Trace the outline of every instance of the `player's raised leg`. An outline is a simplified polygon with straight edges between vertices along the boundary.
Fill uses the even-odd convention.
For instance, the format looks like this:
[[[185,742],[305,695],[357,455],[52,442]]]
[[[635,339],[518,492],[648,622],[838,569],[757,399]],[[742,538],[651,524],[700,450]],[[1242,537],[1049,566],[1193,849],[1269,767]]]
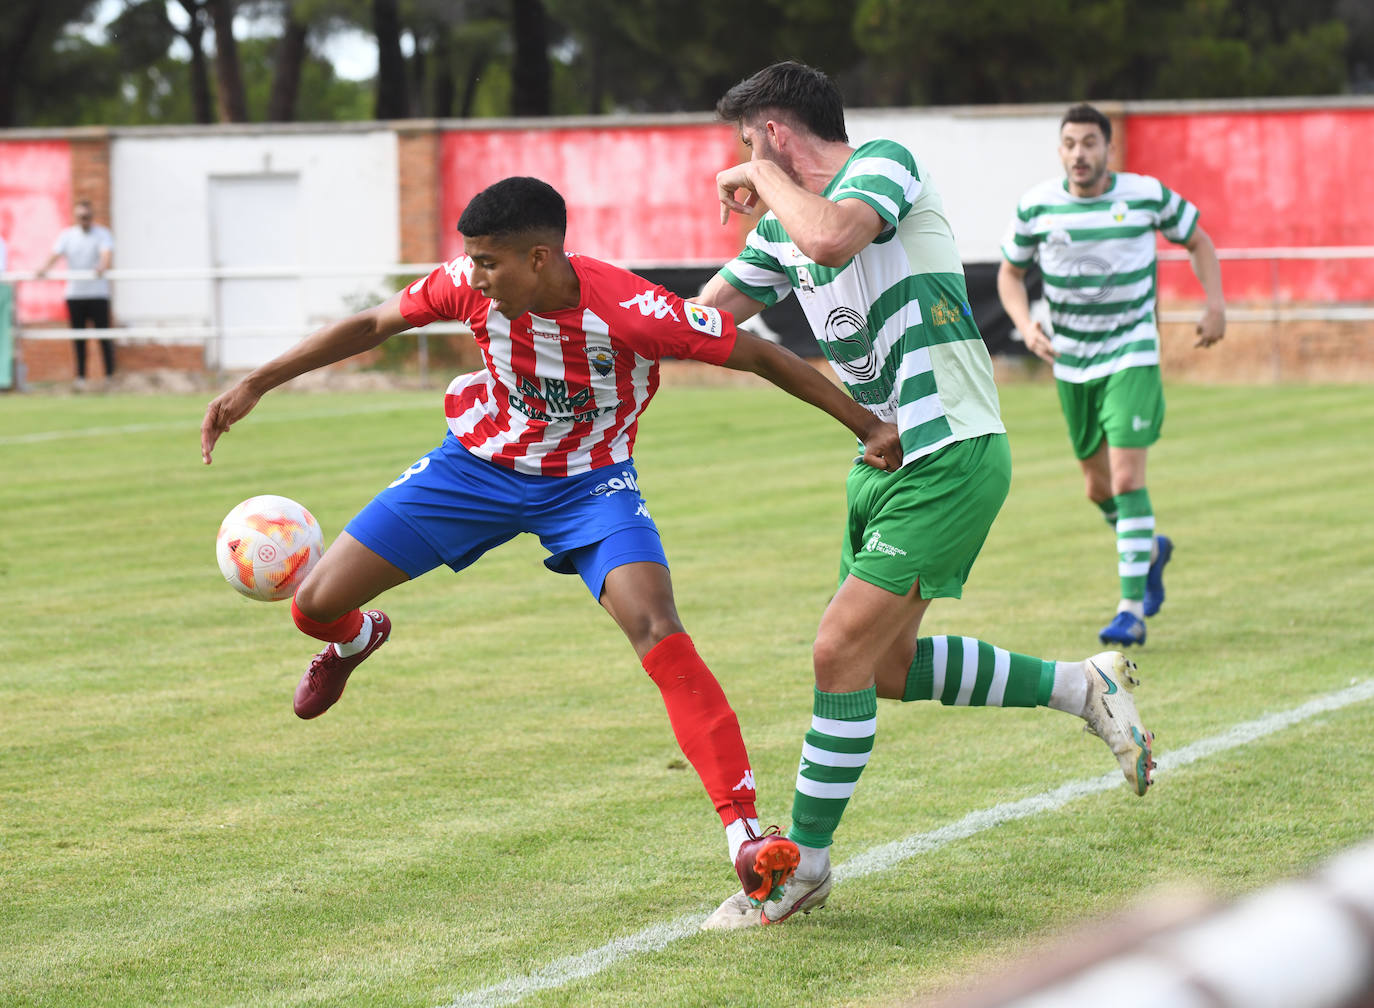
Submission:
[[[947,635],[921,638],[898,697],[903,701],[936,700],[947,706],[994,707],[1049,707],[1085,719],[1088,729],[1099,736],[1113,752],[1127,781],[1137,795],[1144,795],[1151,782],[1153,734],[1144,728],[1130,693],[1139,683],[1135,664],[1117,651],[1104,652],[1082,661],[1054,661],[1014,653],[975,638]],[[893,696],[880,683],[881,697]]]
[[[381,593],[410,579],[410,575],[344,531],[330,546],[292,600],[292,615],[300,631],[328,643],[314,658],[298,684],[294,697],[294,711],[303,719],[318,717],[339,699],[352,672],[390,637],[390,620],[381,610],[362,611],[361,607]]]

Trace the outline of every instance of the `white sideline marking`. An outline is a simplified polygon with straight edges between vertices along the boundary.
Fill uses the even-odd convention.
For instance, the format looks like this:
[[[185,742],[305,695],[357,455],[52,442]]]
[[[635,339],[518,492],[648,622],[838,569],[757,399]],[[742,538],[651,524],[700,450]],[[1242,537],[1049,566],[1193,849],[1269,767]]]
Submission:
[[[152,432],[179,431],[199,433],[199,419],[192,421],[174,421],[49,431],[0,436],[0,447],[93,437]],[[384,404],[376,403],[351,409],[326,411],[288,416],[255,415],[252,419],[255,424],[325,419],[401,409],[419,408],[411,404]],[[434,409],[434,402],[426,402],[425,409]]]
[[[699,912],[646,928],[633,935],[618,938],[587,952],[560,958],[529,974],[460,995],[440,1008],[495,1008],[513,1004],[538,991],[560,988],[571,982],[593,976],[637,952],[656,952],[677,940],[696,934],[705,915]],[[1121,786],[1122,780],[1119,771],[1092,778],[1075,781],[1039,795],[973,812],[952,824],[869,850],[833,870],[837,880],[852,880],[892,868],[900,862],[1011,821],[1054,810],[1074,800]],[[1316,698],[1297,707],[1239,724],[1220,734],[1156,756],[1156,776],[1259,739],[1316,716],[1374,698],[1374,680],[1368,680],[1339,691]]]

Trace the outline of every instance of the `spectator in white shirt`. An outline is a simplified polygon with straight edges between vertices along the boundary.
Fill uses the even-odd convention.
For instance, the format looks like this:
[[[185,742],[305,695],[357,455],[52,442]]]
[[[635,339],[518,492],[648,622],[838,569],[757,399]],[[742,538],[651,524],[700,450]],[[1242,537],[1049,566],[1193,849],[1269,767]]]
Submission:
[[[110,325],[110,284],[104,274],[111,266],[114,244],[109,228],[93,223],[93,209],[90,200],[77,200],[74,210],[75,224],[60,232],[48,259],[37,272],[37,276],[43,277],[59,257],[65,258],[68,271],[94,271],[95,277],[69,278],[66,283],[65,296],[71,328],[78,330],[91,326],[98,330],[108,330]],[[86,375],[86,338],[79,337],[74,340],[77,386],[84,386]],[[100,343],[106,377],[112,376],[115,369],[113,338],[101,336]]]

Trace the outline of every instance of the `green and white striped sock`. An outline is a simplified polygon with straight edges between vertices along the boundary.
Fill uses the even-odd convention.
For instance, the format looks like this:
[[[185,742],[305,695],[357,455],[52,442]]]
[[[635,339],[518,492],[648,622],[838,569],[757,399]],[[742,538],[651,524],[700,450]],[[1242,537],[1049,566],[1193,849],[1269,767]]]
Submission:
[[[1143,600],[1146,580],[1154,541],[1155,518],[1147,488],[1142,488],[1116,497],[1119,514],[1116,527],[1121,595],[1122,600],[1137,601]]]
[[[876,729],[876,687],[845,693],[828,693],[815,689],[811,727],[805,737],[796,783],[789,838],[804,847],[827,848],[833,841],[833,835],[872,751]]]
[[[1057,662],[1010,652],[977,639],[960,636],[935,636],[918,639],[916,653],[909,671],[902,701],[937,700],[948,706],[1026,707],[1049,705],[1054,688]]]

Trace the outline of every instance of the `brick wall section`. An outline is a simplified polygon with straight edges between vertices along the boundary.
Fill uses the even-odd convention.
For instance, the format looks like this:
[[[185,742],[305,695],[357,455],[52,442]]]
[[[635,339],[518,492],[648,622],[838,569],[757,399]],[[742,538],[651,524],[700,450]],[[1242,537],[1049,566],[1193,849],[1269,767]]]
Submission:
[[[1161,367],[1167,383],[1177,380],[1210,384],[1254,384],[1348,382],[1374,382],[1374,321],[1296,321],[1278,322],[1229,321],[1223,342],[1206,349],[1196,348],[1195,324],[1169,323],[1161,325]]]
[[[455,228],[456,220],[442,219],[443,180],[441,176],[442,152],[442,130],[437,122],[423,121],[396,123],[399,197],[399,246],[401,262],[431,265],[441,260],[443,235]],[[438,372],[460,373],[483,367],[483,362],[474,340],[468,335],[430,335],[428,339],[433,368]],[[379,351],[359,358],[357,363],[367,365],[381,355]]]
[[[115,335],[116,379],[140,372],[160,371],[201,372],[205,370],[203,346],[196,344],[164,344],[138,340],[121,340]],[[71,381],[75,373],[75,359],[72,341],[67,339],[28,339],[19,341],[19,357],[25,383],[40,384]],[[87,342],[87,375],[93,380],[105,378],[103,360],[98,342],[92,339]]]
[[[105,130],[79,131],[70,141],[71,161],[71,189],[74,201],[86,199],[91,201],[96,222],[112,227],[110,217],[110,133]]]
[[[399,248],[402,261],[410,263],[432,263],[440,259],[440,235],[445,226],[439,219],[439,211],[442,182],[439,176],[441,132],[436,124],[429,122],[403,123],[398,127],[397,144],[399,195]]]

